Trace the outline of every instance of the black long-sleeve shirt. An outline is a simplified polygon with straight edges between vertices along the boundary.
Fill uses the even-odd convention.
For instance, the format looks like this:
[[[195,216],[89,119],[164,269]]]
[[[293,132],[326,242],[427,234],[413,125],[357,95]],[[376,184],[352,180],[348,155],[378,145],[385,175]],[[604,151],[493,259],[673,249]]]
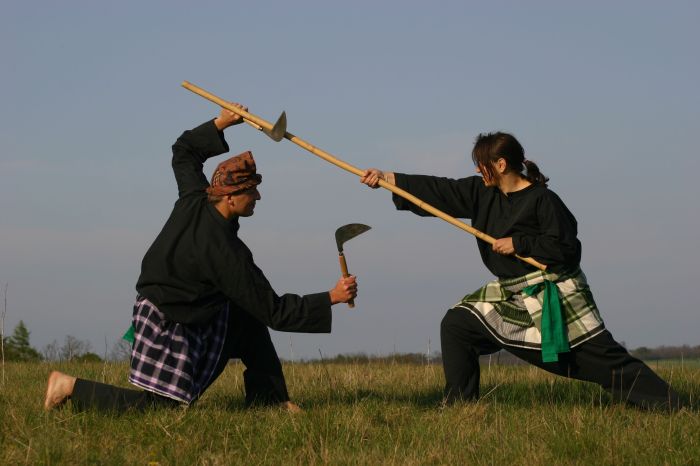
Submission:
[[[229,150],[222,132],[218,131],[212,120],[182,134],[174,144],[172,164],[179,191],[179,197],[167,222],[143,258],[141,273],[136,286],[138,293],[149,299],[171,320],[183,323],[204,323],[220,310],[226,301],[252,315],[266,325],[276,330],[317,333],[330,332],[332,320],[330,294],[325,292],[301,296],[294,294],[277,295],[264,275],[254,262],[251,251],[238,236],[238,217],[227,221],[207,199],[206,189],[209,184],[203,172],[203,163],[209,158]]]
[[[557,195],[546,187],[533,184],[526,188],[506,195],[495,187],[487,187],[479,175],[460,179],[452,179],[430,176],[395,173],[396,185],[436,208],[454,217],[471,219],[473,227],[495,238],[512,237],[516,254],[525,257],[531,257],[548,266],[548,270],[559,272],[574,269],[579,265],[581,254],[581,244],[577,237],[577,221]],[[477,239],[478,247],[484,264],[498,278],[514,278],[537,270],[532,266],[513,257],[495,253],[487,242]],[[432,215],[400,197],[393,194],[393,200],[398,210],[408,210],[420,216]]]

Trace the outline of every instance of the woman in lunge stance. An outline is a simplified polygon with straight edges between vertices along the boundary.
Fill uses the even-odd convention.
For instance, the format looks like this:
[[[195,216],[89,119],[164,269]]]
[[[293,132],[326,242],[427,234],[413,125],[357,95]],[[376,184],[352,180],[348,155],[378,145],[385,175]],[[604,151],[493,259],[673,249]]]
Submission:
[[[75,407],[119,411],[160,406],[188,405],[198,399],[224,369],[229,359],[240,358],[246,367],[244,378],[247,404],[279,405],[292,411],[300,410],[289,398],[281,365],[267,328],[295,332],[331,332],[331,306],[354,298],[357,293],[355,277],[341,278],[330,291],[302,296],[294,294],[277,295],[253,259],[252,253],[238,236],[239,218],[252,216],[260,194],[257,187],[261,180],[251,153],[246,152],[219,163],[209,184],[201,169],[206,159],[229,151],[222,130],[243,121],[240,117],[224,108],[218,117],[182,134],[173,146],[172,164],[179,191],[179,197],[167,222],[143,259],[132,320],[134,341],[131,355],[129,381],[144,390],[132,390],[80,379],[54,371],[49,377],[45,403],[45,409],[55,408],[70,398]]]
[[[584,275],[580,268],[581,245],[577,237],[577,221],[560,198],[547,188],[547,179],[533,162],[525,159],[523,147],[511,134],[498,132],[479,135],[472,152],[472,159],[480,176],[455,179],[367,170],[360,181],[375,189],[380,179],[398,186],[438,209],[454,217],[471,219],[475,228],[497,239],[493,245],[478,239],[477,244],[484,264],[498,278],[465,297],[445,314],[441,324],[441,348],[446,381],[445,396],[447,402],[478,398],[480,371],[478,357],[504,349],[524,360],[555,374],[598,383],[616,399],[644,408],[678,408],[678,395],[643,362],[630,356],[605,328]],[[431,215],[395,194],[393,200],[398,210],[408,210],[420,216]],[[548,267],[544,272],[515,258],[514,254],[533,258]]]

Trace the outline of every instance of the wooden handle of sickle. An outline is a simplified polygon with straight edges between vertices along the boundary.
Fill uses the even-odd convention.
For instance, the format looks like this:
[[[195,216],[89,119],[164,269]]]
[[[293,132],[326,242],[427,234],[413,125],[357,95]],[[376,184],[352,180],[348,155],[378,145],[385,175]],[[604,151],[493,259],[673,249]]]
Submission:
[[[343,253],[341,253],[343,252],[339,253],[339,261],[341,269],[342,275],[343,277],[347,277],[350,275],[349,274],[345,257]],[[354,300],[352,299],[347,302],[347,303],[350,308],[354,308],[355,307]]]

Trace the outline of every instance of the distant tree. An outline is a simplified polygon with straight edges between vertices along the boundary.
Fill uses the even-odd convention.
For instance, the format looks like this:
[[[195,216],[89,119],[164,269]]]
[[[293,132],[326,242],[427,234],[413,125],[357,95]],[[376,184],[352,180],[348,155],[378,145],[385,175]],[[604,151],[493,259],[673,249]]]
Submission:
[[[643,359],[647,359],[653,356],[652,351],[648,347],[642,346],[632,351],[632,354],[637,357]]]
[[[5,357],[7,360],[22,361],[37,361],[41,360],[41,355],[30,344],[30,333],[23,321],[21,319],[13,331],[12,335],[4,340]]]
[[[102,362],[102,358],[98,355],[95,353],[91,352],[87,352],[73,359],[73,360],[77,362]]]
[[[60,358],[60,350],[58,342],[54,338],[53,342],[52,342],[44,346],[41,352],[45,361],[58,361]]]
[[[639,358],[648,360],[671,359],[695,359],[700,358],[700,345],[692,347],[688,345],[683,345],[681,346],[662,346],[653,348],[641,347],[634,350],[630,351],[632,355]]]
[[[64,361],[71,361],[87,353],[91,350],[91,345],[89,341],[80,340],[72,335],[66,335],[63,346],[59,349],[60,359]]]
[[[4,346],[5,336],[4,324],[7,311],[7,296],[8,284],[6,283],[4,287],[4,300],[2,312],[0,312],[0,362],[2,365],[2,378],[1,380],[3,388],[5,383],[5,350]]]
[[[125,361],[130,360],[132,344],[122,339],[119,339],[113,346],[109,354],[108,359],[111,361]]]

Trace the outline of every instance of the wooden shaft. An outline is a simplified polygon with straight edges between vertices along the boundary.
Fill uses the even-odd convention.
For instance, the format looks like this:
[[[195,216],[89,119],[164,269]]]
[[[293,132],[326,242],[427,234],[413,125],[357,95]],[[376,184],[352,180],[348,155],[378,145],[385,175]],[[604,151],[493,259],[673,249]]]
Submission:
[[[343,277],[347,277],[350,275],[349,274],[346,261],[344,254],[345,253],[339,252],[339,261],[341,269],[342,275]],[[347,302],[347,303],[350,308],[354,308],[355,307],[354,300],[352,299]]]
[[[496,239],[489,235],[445,213],[416,197],[404,190],[394,185],[383,180],[379,180],[379,185],[396,194],[435,216],[465,231],[490,244],[494,244]],[[523,257],[516,254],[515,257],[541,270],[546,270],[546,265],[540,263],[534,259],[529,257]]]
[[[264,130],[263,129],[262,127],[251,121],[244,118],[244,122],[248,124],[252,127],[260,131]]]
[[[226,101],[187,81],[183,81],[182,86],[187,89],[215,103],[220,106],[229,110],[243,117],[244,121],[253,127],[259,130],[266,129],[271,130],[274,126],[266,121],[239,108]]]
[[[378,185],[405,199],[433,215],[465,231],[490,244],[494,244],[496,239],[445,213],[398,187],[381,179]],[[239,115],[263,128],[271,130],[274,125],[235,106],[224,100],[184,80],[181,86]],[[319,157],[343,169],[360,177],[364,175],[364,171],[357,168],[335,157],[329,153],[301,139],[287,131],[283,137]],[[541,270],[546,270],[546,266],[531,258],[515,255],[515,257]]]

